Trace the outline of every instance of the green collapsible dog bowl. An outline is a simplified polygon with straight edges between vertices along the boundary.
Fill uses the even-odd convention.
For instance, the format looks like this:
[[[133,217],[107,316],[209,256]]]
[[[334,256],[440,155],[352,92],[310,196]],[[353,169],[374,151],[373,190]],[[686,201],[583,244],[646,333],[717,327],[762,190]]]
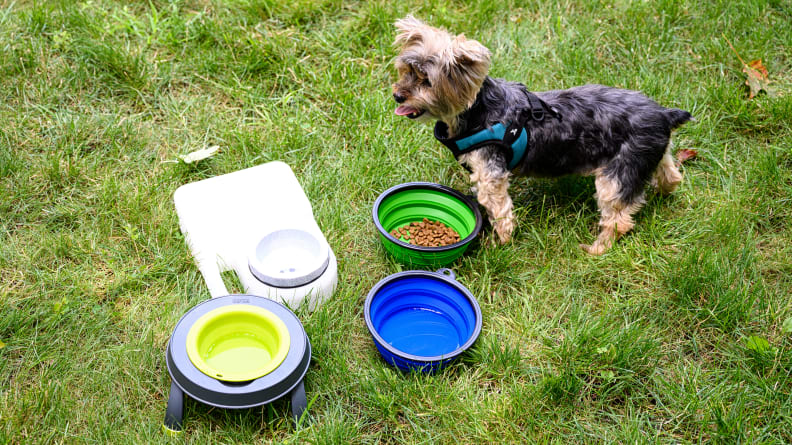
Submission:
[[[408,265],[422,267],[441,267],[451,263],[464,253],[480,231],[482,226],[482,218],[477,206],[473,201],[456,190],[439,184],[424,182],[411,182],[395,186],[382,193],[375,202],[372,213],[374,222],[386,250],[398,261]],[[432,247],[414,245],[401,238],[394,237],[390,232],[413,222],[420,222],[425,218],[432,220],[438,220],[458,233],[461,241],[446,246]]]

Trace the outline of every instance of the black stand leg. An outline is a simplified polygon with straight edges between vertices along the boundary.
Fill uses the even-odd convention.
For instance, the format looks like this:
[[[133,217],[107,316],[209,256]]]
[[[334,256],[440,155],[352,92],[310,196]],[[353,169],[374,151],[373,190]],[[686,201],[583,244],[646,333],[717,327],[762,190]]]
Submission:
[[[294,419],[296,424],[299,424],[300,419],[307,408],[307,400],[304,387],[302,379],[297,386],[292,390],[291,395],[291,408]]]
[[[172,383],[163,426],[168,434],[179,434],[182,430],[183,411],[184,403],[184,395],[182,390],[173,382]]]

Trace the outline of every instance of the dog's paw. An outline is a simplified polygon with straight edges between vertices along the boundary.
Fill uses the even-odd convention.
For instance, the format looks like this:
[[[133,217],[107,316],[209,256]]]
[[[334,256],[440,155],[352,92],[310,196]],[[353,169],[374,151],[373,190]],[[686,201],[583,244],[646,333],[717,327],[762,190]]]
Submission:
[[[502,219],[495,222],[494,227],[495,231],[497,234],[500,244],[506,244],[511,240],[512,234],[514,227],[513,221],[509,219]]]
[[[586,252],[592,255],[597,256],[604,254],[609,248],[599,243],[594,244],[590,245],[583,244],[579,244],[579,247]]]
[[[511,240],[508,237],[504,240],[496,231],[492,231],[490,235],[482,239],[482,241],[486,246],[491,247],[495,247],[507,244]]]

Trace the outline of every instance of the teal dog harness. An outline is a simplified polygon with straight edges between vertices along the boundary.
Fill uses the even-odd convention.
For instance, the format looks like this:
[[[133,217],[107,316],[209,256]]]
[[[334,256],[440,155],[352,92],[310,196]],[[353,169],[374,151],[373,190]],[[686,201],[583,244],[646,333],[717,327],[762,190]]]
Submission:
[[[437,122],[434,129],[434,135],[436,139],[450,149],[457,160],[461,155],[482,147],[494,145],[500,147],[507,161],[509,170],[514,169],[524,157],[528,147],[529,131],[526,125],[530,120],[537,122],[543,121],[546,113],[560,119],[558,112],[551,108],[547,104],[532,93],[527,93],[530,108],[523,111],[515,122],[498,123],[489,127],[477,127],[466,133],[453,138],[448,138],[448,125],[441,121]]]

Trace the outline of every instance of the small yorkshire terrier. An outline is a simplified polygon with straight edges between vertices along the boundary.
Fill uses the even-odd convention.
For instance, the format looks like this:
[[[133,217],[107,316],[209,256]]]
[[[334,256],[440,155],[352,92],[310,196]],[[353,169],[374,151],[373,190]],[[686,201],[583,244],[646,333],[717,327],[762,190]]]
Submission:
[[[579,174],[595,176],[596,199],[601,213],[599,235],[593,244],[580,247],[596,256],[608,251],[615,239],[634,228],[633,216],[645,202],[644,196],[645,186],[650,183],[663,195],[674,191],[683,179],[668,148],[672,130],[693,118],[686,110],[664,108],[639,92],[598,85],[587,85],[564,90],[530,93],[523,84],[489,77],[490,51],[479,42],[430,26],[409,15],[395,23],[398,32],[395,42],[401,49],[395,63],[400,78],[393,86],[393,97],[398,104],[395,113],[417,121],[435,122],[435,137],[452,151],[457,158],[470,172],[479,203],[485,207],[494,229],[502,243],[509,241],[515,226],[512,200],[507,192],[511,174],[545,177]]]

